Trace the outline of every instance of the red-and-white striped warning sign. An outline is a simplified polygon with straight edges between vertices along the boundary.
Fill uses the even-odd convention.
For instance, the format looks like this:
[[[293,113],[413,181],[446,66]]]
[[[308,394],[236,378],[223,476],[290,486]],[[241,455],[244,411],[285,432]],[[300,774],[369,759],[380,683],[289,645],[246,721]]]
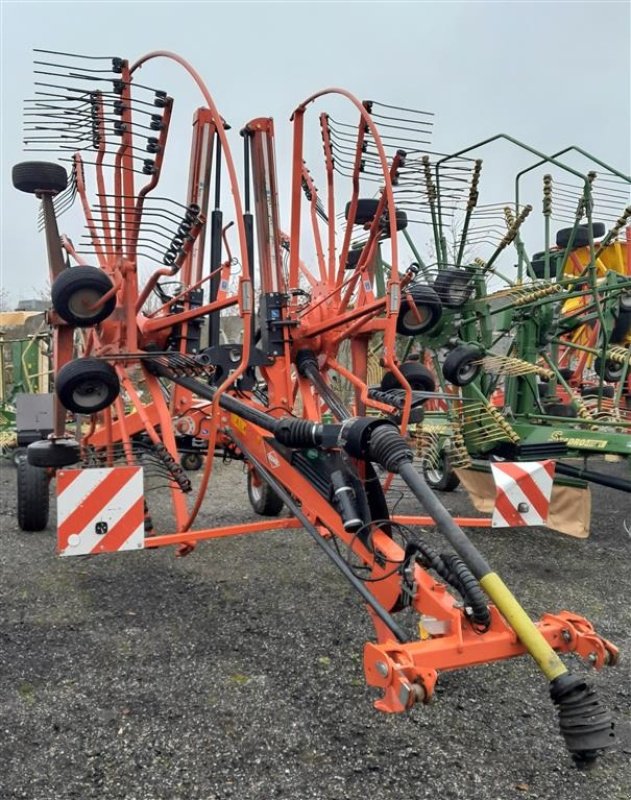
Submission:
[[[496,500],[492,520],[492,527],[510,527],[540,525],[545,525],[548,516],[555,466],[553,461],[547,460],[539,462],[492,462],[491,467],[496,487]]]
[[[58,552],[63,556],[82,555],[144,548],[144,501],[142,467],[89,468],[78,470],[60,470],[57,475]]]

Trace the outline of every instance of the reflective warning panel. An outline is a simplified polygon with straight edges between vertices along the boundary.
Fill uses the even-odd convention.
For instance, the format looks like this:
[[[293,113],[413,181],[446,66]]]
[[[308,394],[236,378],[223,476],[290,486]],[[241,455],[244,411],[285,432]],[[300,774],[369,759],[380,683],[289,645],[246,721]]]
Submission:
[[[144,500],[142,468],[125,466],[110,468],[65,469],[57,472],[56,479],[57,488],[58,550],[61,556],[82,555],[140,549],[144,547]]]
[[[548,516],[555,468],[554,461],[547,460],[539,462],[492,462],[491,467],[496,487],[496,498],[492,521],[492,527],[509,527],[545,525]]]

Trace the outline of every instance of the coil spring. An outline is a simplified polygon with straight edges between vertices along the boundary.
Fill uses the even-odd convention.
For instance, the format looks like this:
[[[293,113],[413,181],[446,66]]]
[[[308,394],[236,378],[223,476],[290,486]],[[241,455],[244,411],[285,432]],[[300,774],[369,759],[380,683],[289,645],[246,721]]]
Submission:
[[[514,300],[515,306],[521,306],[543,298],[563,291],[563,287],[558,284],[551,284],[522,294]]]
[[[584,420],[589,421],[593,421],[593,417],[591,413],[585,404],[582,399],[574,398],[575,406],[579,417]]]
[[[624,363],[626,360],[628,352],[625,348],[619,347],[612,347],[607,353],[607,359],[619,363]]]
[[[101,140],[100,131],[100,123],[98,107],[100,96],[100,92],[92,92],[90,96],[91,130],[92,130],[92,143],[94,148],[97,149],[100,145]]]
[[[549,173],[543,176],[543,205],[542,212],[544,216],[550,216],[552,212],[552,177]]]
[[[490,404],[486,404],[485,410],[503,432],[504,432],[511,442],[516,443],[520,441],[519,435],[514,431],[510,425],[498,411],[495,407]]]
[[[429,156],[423,155],[422,160],[425,180],[428,199],[431,204],[437,200],[437,191],[432,179],[432,176]]]
[[[189,238],[191,229],[200,211],[200,207],[196,204],[190,204],[187,209],[182,220],[179,225],[176,233],[163,257],[163,263],[167,266],[172,266],[181,254],[185,241]]]
[[[478,188],[482,165],[482,159],[477,159],[474,165],[467,206],[467,210],[470,211],[474,210],[477,204],[479,197],[479,193]]]
[[[532,205],[526,205],[513,221],[504,237],[501,241],[498,247],[498,251],[506,247],[515,239],[521,226],[532,210]],[[507,224],[510,217],[512,220],[512,211],[508,210],[510,214],[506,216],[507,209],[505,209],[505,213]]]
[[[401,388],[396,388],[386,391],[375,389],[368,389],[368,396],[369,398],[383,403],[399,409],[403,407],[405,400],[405,391]],[[419,397],[415,397],[413,390],[412,399],[412,407],[418,405],[419,401]],[[424,402],[424,397],[420,401],[420,403]]]
[[[472,461],[466,446],[462,431],[459,427],[454,429],[451,438],[451,445],[449,449],[449,455],[452,467],[465,468],[471,465]]]
[[[184,493],[190,492],[192,488],[191,482],[183,469],[174,459],[163,444],[157,444],[154,449],[157,456],[167,469],[171,475],[173,479]]]

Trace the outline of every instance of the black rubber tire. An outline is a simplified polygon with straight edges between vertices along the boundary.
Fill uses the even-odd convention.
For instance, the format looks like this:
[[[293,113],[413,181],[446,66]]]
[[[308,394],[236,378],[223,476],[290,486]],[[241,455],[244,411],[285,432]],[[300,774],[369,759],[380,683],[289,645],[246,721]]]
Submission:
[[[573,243],[573,249],[577,249],[589,245],[589,229],[588,225],[584,224],[577,227]],[[573,228],[565,228],[559,230],[556,235],[556,245],[560,248],[565,248],[570,240]],[[604,236],[606,231],[604,223],[592,222],[593,238],[598,239]]]
[[[482,358],[482,353],[478,348],[468,345],[460,345],[452,350],[446,357],[442,367],[443,375],[446,380],[456,386],[462,387],[468,385],[476,378],[482,366],[474,363]]]
[[[532,257],[530,262],[534,275],[538,278],[543,278],[545,269],[545,261],[544,263],[545,253],[543,252],[536,252]]]
[[[20,461],[21,460],[26,459],[27,455],[27,448],[22,446],[12,449],[11,456],[13,464],[17,467]]]
[[[55,390],[60,401],[65,408],[74,413],[88,415],[96,413],[108,407],[118,397],[120,390],[120,384],[115,369],[107,362],[92,357],[84,357],[65,364],[58,372],[55,382]]]
[[[357,204],[354,225],[364,225],[372,223],[379,205],[379,200],[371,198],[359,198]],[[403,210],[395,209],[395,214],[396,230],[399,231],[407,227],[408,223],[407,215]],[[382,222],[382,231],[387,234],[389,233],[388,215],[386,213]],[[345,219],[348,220],[351,204],[349,201],[345,208]]]
[[[48,524],[49,510],[49,479],[45,469],[30,464],[26,459],[22,458],[17,465],[17,521],[21,530],[27,532],[35,532],[44,530]]]
[[[88,311],[89,307],[93,305],[114,287],[110,278],[103,270],[90,266],[81,266],[67,269],[60,273],[53,283],[51,290],[52,305],[61,318],[71,325],[78,327],[87,327],[95,325],[107,318],[114,311],[116,304],[116,297],[112,296],[100,307],[94,311]]]
[[[81,459],[81,455],[80,448],[76,440],[72,439],[54,440],[43,440],[35,442],[28,446],[27,451],[27,459],[29,464],[39,467],[52,468],[61,468],[78,463]]]
[[[348,253],[346,262],[345,267],[346,270],[354,270],[359,262],[360,259],[363,252],[363,248],[356,248],[354,249],[350,249]]]
[[[424,461],[422,464],[422,471],[426,482],[434,491],[451,492],[455,490],[460,484],[460,480],[451,466],[449,458],[445,450],[442,450],[438,456],[439,464],[430,464]]]
[[[375,199],[358,199],[354,224],[363,225],[372,222],[376,213],[379,203],[379,201]],[[348,218],[351,206],[351,202],[347,202],[345,209],[345,219],[348,220]]]
[[[621,312],[627,312],[627,311],[631,312],[631,294],[625,293],[620,295],[619,299],[620,307]]]
[[[248,469],[247,478],[247,490],[250,503],[254,511],[261,516],[267,516],[274,517],[279,516],[283,509],[284,505],[283,501],[269,485],[262,480],[258,483],[254,483],[253,469]]]
[[[203,461],[202,456],[198,453],[185,453],[181,455],[180,464],[185,471],[197,471],[201,468]]]
[[[395,221],[396,231],[401,231],[408,227],[408,218],[406,212],[401,209],[395,209]],[[390,235],[390,228],[387,216],[382,220],[381,227],[382,232],[380,239],[388,239]]]
[[[441,319],[443,313],[441,301],[434,289],[428,286],[416,284],[403,290],[396,328],[397,332],[401,335],[413,337],[428,331],[435,327]],[[411,295],[421,318],[419,323],[408,304],[407,297],[408,292]]]
[[[14,187],[20,191],[31,194],[45,193],[56,194],[66,189],[68,181],[67,173],[64,167],[54,162],[45,162],[34,161],[15,164],[12,170],[12,180]]]
[[[433,287],[444,306],[450,309],[457,309],[462,307],[470,298],[473,292],[472,274],[467,269],[448,268],[439,272],[434,282]]]
[[[597,386],[581,386],[580,391],[581,395],[586,398],[589,397],[598,398],[599,391]],[[605,398],[613,398],[615,394],[615,387],[607,385],[602,385],[602,396]]]
[[[400,370],[409,383],[412,390],[430,392],[434,392],[436,388],[436,383],[435,378],[431,371],[423,365],[415,361],[404,362],[400,366]],[[389,391],[402,388],[394,373],[390,372],[386,372],[383,377],[380,385],[381,391]]]
[[[533,273],[537,279],[545,279],[545,251],[541,251],[533,255],[531,259],[531,265]],[[557,269],[557,263],[560,252],[551,250],[549,259],[550,279],[556,279]]]
[[[619,382],[622,376],[624,365],[616,361],[608,360],[605,362],[604,375],[604,380],[609,383],[615,383]],[[600,376],[602,361],[600,357],[597,357],[594,361],[593,368],[597,376]]]
[[[621,309],[611,334],[611,343],[616,344],[624,343],[627,338],[631,333],[631,310],[623,310]]]
[[[553,403],[545,406],[545,414],[549,416],[569,418],[576,418],[577,414],[576,410],[571,405],[562,403]]]

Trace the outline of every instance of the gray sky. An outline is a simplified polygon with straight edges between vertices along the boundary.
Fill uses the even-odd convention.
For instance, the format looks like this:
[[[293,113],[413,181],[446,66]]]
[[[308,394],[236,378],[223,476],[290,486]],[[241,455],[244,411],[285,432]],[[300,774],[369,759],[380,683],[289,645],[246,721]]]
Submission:
[[[433,147],[442,151],[455,150],[499,132],[509,133],[548,153],[576,143],[627,173],[630,165],[631,91],[631,7],[629,2],[483,2],[287,3],[89,2],[4,2],[2,11],[2,282],[14,302],[33,295],[33,288],[45,284],[47,273],[44,238],[36,229],[37,202],[11,187],[11,166],[20,160],[47,159],[47,155],[22,152],[21,102],[33,95],[32,48],[124,57],[132,61],[149,50],[171,49],[189,60],[205,80],[222,114],[233,126],[233,153],[240,158],[241,144],[237,129],[255,116],[274,116],[278,135],[279,171],[281,186],[288,177],[291,110],[312,91],[332,85],[348,88],[359,96],[436,112]],[[200,104],[187,76],[167,64],[146,69],[148,83],[173,95],[177,104]],[[496,173],[513,175],[523,162],[505,147],[483,155],[494,160]],[[171,153],[171,168],[186,177],[189,141],[183,140],[181,162]],[[71,214],[63,218],[61,227],[74,239],[81,232]],[[285,201],[280,211],[285,225],[290,212]]]

